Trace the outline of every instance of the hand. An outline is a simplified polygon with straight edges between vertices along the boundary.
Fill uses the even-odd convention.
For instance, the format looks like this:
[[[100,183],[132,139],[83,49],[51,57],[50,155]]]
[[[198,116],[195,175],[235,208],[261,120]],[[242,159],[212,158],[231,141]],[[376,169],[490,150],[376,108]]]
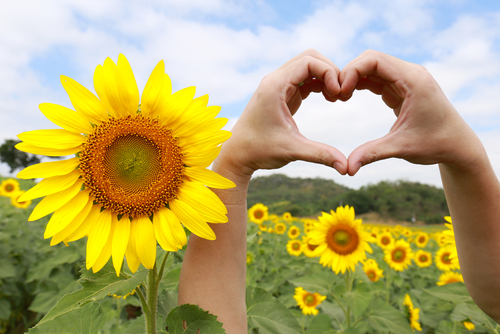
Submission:
[[[301,134],[292,116],[296,113],[302,101],[312,92],[322,92],[326,99],[333,102],[340,98],[340,86],[338,80],[339,71],[338,67],[325,57],[314,50],[308,50],[289,61],[277,70],[265,77],[260,84],[232,131],[233,135],[223,146],[215,165],[223,163],[236,169],[236,173],[250,176],[256,169],[273,169],[282,167],[292,161],[301,160],[323,164],[334,168],[341,174],[345,174],[347,170],[347,160],[341,152],[331,146],[309,140]]]
[[[482,146],[477,137],[461,117],[444,94],[438,84],[426,69],[420,65],[412,64],[380,52],[366,51],[348,64],[341,72],[338,79],[341,84],[341,94],[344,100],[351,98],[354,90],[368,89],[372,92],[381,96],[386,105],[393,109],[397,119],[387,135],[381,138],[366,143],[353,150],[348,159],[348,174],[352,176],[356,174],[360,167],[372,162],[392,157],[401,158],[416,164],[430,164],[441,163],[464,166],[471,164],[478,156],[478,150],[482,152]]]

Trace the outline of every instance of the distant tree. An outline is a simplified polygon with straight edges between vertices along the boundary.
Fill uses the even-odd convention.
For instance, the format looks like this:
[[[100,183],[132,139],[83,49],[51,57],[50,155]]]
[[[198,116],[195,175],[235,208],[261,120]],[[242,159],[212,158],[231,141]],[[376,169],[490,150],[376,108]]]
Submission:
[[[17,140],[7,139],[0,147],[0,162],[6,163],[10,168],[10,173],[17,169],[22,169],[34,164],[41,162],[40,158],[36,155],[30,154],[17,150],[15,147],[15,145],[21,142]]]

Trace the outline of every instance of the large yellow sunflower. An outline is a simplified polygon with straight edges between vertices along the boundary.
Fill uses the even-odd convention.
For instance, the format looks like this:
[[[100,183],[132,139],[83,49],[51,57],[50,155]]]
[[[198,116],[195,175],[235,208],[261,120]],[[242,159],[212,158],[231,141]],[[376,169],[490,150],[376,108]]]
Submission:
[[[366,252],[373,253],[369,243],[374,240],[369,233],[363,230],[361,226],[362,222],[360,219],[355,219],[355,215],[354,208],[347,205],[344,207],[338,207],[336,211],[331,210],[331,214],[323,212],[315,226],[314,230],[309,233],[310,240],[309,243],[318,246],[314,251],[316,255],[321,256],[320,263],[324,266],[330,266],[335,273],[343,272],[347,270],[354,271],[357,263],[366,259]]]
[[[407,293],[405,296],[404,304],[405,308],[405,312],[410,323],[410,327],[411,327],[413,332],[416,328],[416,330],[421,331],[421,326],[419,322],[418,323],[419,317],[419,311],[421,311],[417,308],[414,308],[414,306],[409,295]]]
[[[262,204],[262,203],[258,203],[254,205],[249,209],[248,210],[248,216],[250,220],[251,221],[257,224],[261,224],[265,221],[269,219],[268,211],[268,207]]]
[[[159,62],[146,83],[141,100],[133,72],[126,58],[120,54],[116,65],[110,58],[96,68],[94,75],[94,87],[98,97],[71,78],[61,76],[61,81],[76,111],[50,103],[41,104],[40,109],[45,116],[63,129],[29,131],[18,136],[23,142],[15,146],[22,151],[50,156],[76,156],[65,160],[42,163],[28,167],[19,173],[21,179],[45,178],[19,199],[23,201],[46,196],[33,210],[29,220],[33,221],[54,212],[45,230],[44,238],[52,238],[51,245],[88,237],[86,266],[96,272],[111,258],[118,276],[125,256],[130,270],[135,273],[140,263],[150,269],[155,265],[157,242],[166,250],[175,251],[186,245],[186,235],[181,223],[197,236],[212,240],[217,237],[207,223],[227,223],[226,207],[207,186],[215,188],[229,188],[235,186],[232,182],[207,169],[218,154],[222,143],[230,137],[230,132],[221,130],[228,120],[216,117],[221,107],[207,107],[208,95],[195,98],[195,87],[189,87],[172,94],[170,79],[165,73],[163,60]]]
[[[295,287],[295,293],[294,298],[304,314],[307,315],[309,314],[316,315],[319,313],[318,309],[316,308],[322,301],[326,299],[326,296],[322,295],[318,293],[311,293],[306,291],[301,287]]]
[[[429,267],[432,263],[432,254],[429,252],[422,250],[418,250],[415,254],[414,260],[415,260],[416,265],[422,268],[427,267]]]
[[[8,180],[3,180],[0,185],[0,196],[11,197],[15,194],[19,192],[20,190],[19,182],[17,180],[13,179],[6,179]]]
[[[384,251],[384,259],[389,265],[393,269],[397,271],[402,271],[406,269],[411,263],[413,257],[413,253],[408,242],[404,240],[400,239],[393,244],[387,247]]]

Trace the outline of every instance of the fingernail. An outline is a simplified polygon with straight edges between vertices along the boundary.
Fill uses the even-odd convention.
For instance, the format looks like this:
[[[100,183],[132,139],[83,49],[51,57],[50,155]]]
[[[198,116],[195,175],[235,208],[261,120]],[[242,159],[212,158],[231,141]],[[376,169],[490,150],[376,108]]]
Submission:
[[[342,163],[336,161],[335,163],[334,161],[333,168],[336,169],[340,174],[344,175],[343,174],[344,167]]]
[[[361,162],[358,162],[355,166],[352,174],[350,175],[353,176],[358,172],[362,165]]]

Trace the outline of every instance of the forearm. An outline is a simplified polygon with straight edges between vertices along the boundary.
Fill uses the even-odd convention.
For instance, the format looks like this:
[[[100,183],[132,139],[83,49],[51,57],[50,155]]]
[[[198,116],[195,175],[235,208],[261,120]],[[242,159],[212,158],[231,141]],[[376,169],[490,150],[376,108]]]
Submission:
[[[500,324],[500,267],[499,263],[500,255],[500,185],[482,146],[479,142],[476,146],[476,157],[466,165],[452,164],[440,164],[440,171],[447,200],[454,227],[455,237],[460,264],[465,283],[471,295],[478,306]]]
[[[246,230],[247,218],[246,195],[250,176],[240,175],[231,171],[231,167],[221,162],[219,157],[214,164],[213,170],[219,174],[231,180],[236,184],[236,188],[226,189],[212,189],[226,205],[227,210],[228,222],[224,224],[210,224],[216,235],[217,240],[211,241],[191,235],[184,259],[179,282],[179,304],[189,303],[197,305],[213,314],[218,315],[218,320],[222,322],[227,333],[247,333],[247,323],[245,297],[246,275]]]

